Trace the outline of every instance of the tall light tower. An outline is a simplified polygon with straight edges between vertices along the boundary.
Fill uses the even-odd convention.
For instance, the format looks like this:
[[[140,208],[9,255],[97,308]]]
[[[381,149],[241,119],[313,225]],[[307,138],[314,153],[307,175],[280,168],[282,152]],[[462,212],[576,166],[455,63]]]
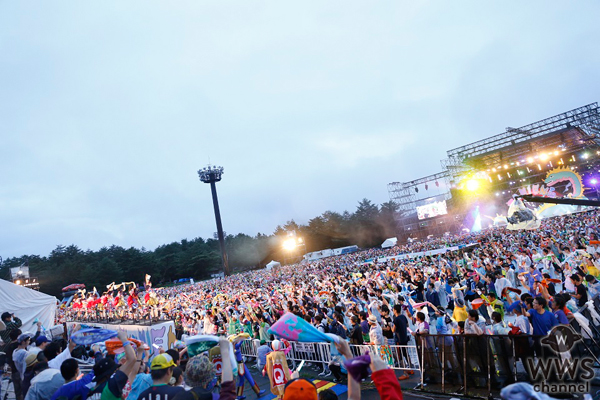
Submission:
[[[216,189],[216,182],[220,181],[223,174],[223,167],[219,166],[210,166],[200,169],[198,172],[199,177],[202,182],[210,184],[212,195],[219,242],[222,255],[223,271],[226,276],[230,275],[227,256],[225,247],[224,236],[221,220]]]

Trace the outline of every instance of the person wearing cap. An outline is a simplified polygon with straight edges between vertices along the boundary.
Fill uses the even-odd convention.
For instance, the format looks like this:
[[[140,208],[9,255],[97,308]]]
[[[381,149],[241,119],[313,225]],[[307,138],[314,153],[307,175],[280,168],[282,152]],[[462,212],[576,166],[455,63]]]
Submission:
[[[369,315],[367,321],[370,327],[369,333],[369,337],[371,341],[371,344],[378,346],[382,346],[386,344],[381,327],[378,322],[376,317],[373,315]]]
[[[150,372],[153,382],[152,386],[141,393],[138,399],[141,400],[171,400],[178,394],[185,390],[181,387],[170,386],[169,383],[173,374],[173,370],[176,365],[171,355],[164,353],[155,356],[151,363]]]
[[[15,317],[14,314],[8,312],[4,312],[1,316],[2,323],[4,324],[4,329],[0,330],[0,336],[4,344],[0,347],[0,351],[6,352],[7,347],[11,342],[10,333],[15,330],[21,328],[23,322],[19,318]]]
[[[123,389],[127,383],[129,374],[136,366],[136,356],[131,344],[129,341],[125,332],[121,331],[117,335],[123,344],[126,360],[125,365],[119,365],[112,358],[108,357],[98,360],[93,369],[94,377],[92,382],[95,385],[90,389],[87,400],[106,400],[121,399],[122,395]]]
[[[200,354],[189,359],[184,374],[184,383],[192,389],[181,392],[175,396],[174,400],[211,400],[215,399],[215,395],[212,390],[214,381],[216,376],[216,371],[214,365],[205,354]],[[219,346],[222,359],[221,382],[221,388],[217,399],[224,400],[233,400],[236,396],[236,386],[234,380],[231,359],[233,355],[231,352],[231,343],[227,340],[223,338],[219,340]]]
[[[22,382],[23,378],[24,380],[24,375],[26,367],[27,347],[29,346],[31,339],[31,335],[27,333],[22,333],[17,339],[17,348],[13,354],[13,360]]]
[[[35,340],[35,347],[29,348],[29,352],[37,355],[37,354],[45,349],[50,342],[46,336],[42,335],[39,335]]]
[[[21,330],[17,328],[12,330],[8,340],[10,341],[4,350],[6,354],[7,359],[7,363],[11,370],[11,380],[12,378],[16,399],[18,400],[23,398],[22,391],[22,383],[20,375],[14,362],[13,355],[17,349],[19,345],[18,341],[18,337],[22,334]]]
[[[454,301],[454,308],[453,312],[452,317],[456,322],[465,322],[468,317],[468,312],[467,314],[465,303],[463,299],[457,297]]]
[[[35,376],[34,370],[40,359],[43,359],[43,353],[34,354],[29,351],[25,360],[26,367],[22,384],[22,390],[25,395],[27,393],[31,385],[31,381]],[[41,354],[41,357],[38,358],[38,354]]]

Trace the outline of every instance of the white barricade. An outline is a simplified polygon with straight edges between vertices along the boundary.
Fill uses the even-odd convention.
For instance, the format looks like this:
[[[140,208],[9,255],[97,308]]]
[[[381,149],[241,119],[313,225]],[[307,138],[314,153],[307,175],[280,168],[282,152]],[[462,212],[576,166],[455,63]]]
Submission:
[[[350,345],[350,349],[354,357],[365,354],[366,352],[378,354],[392,369],[403,370],[420,370],[418,354],[416,345],[388,345],[384,346],[364,345]],[[320,363],[326,365],[332,361],[330,343],[314,343],[290,342],[292,349],[287,355],[287,359],[291,361],[294,365],[303,360],[310,363]],[[258,341],[251,340],[247,340],[242,343],[241,350],[244,357],[257,358],[257,345]],[[266,342],[269,347],[271,342]]]

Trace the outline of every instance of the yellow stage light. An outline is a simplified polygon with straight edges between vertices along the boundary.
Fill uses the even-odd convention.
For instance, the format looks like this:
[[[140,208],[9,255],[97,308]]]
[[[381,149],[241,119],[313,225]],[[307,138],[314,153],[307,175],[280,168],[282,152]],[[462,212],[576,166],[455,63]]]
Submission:
[[[532,157],[528,157],[527,160],[527,162],[532,163],[534,160],[534,158]]]
[[[465,186],[468,191],[476,191],[479,187],[479,181],[475,179],[471,179],[467,181]]]
[[[546,160],[548,159],[548,155],[546,153],[542,153],[540,156],[541,161],[542,160]]]
[[[506,163],[504,166],[504,169],[508,169],[508,165]]]

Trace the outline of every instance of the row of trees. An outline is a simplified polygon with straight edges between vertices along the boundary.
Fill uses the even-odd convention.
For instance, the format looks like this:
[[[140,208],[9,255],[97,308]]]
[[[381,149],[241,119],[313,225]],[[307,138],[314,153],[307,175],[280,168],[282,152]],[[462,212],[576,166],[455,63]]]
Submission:
[[[117,246],[104,247],[97,251],[83,250],[74,245],[66,246],[59,245],[47,257],[28,255],[7,259],[2,265],[7,279],[9,268],[28,263],[31,276],[37,277],[42,291],[59,296],[62,287],[72,283],[85,283],[88,288],[97,287],[100,292],[109,283],[127,281],[142,282],[145,274],[151,274],[155,283],[163,283],[182,278],[205,279],[221,271],[221,259],[218,240],[197,238],[192,240],[183,240],[160,246],[152,251],[134,248],[127,249]],[[226,245],[230,266],[234,272],[262,267],[272,259],[283,260],[286,256],[282,249],[282,243],[288,233],[293,231],[305,241],[307,252],[356,244],[363,248],[377,246],[386,238],[396,235],[395,215],[397,211],[397,205],[390,201],[379,206],[364,198],[359,203],[354,213],[340,213],[329,211],[308,221],[306,225],[297,224],[294,219],[276,228],[272,235],[259,234],[253,237],[243,234],[226,236]]]

